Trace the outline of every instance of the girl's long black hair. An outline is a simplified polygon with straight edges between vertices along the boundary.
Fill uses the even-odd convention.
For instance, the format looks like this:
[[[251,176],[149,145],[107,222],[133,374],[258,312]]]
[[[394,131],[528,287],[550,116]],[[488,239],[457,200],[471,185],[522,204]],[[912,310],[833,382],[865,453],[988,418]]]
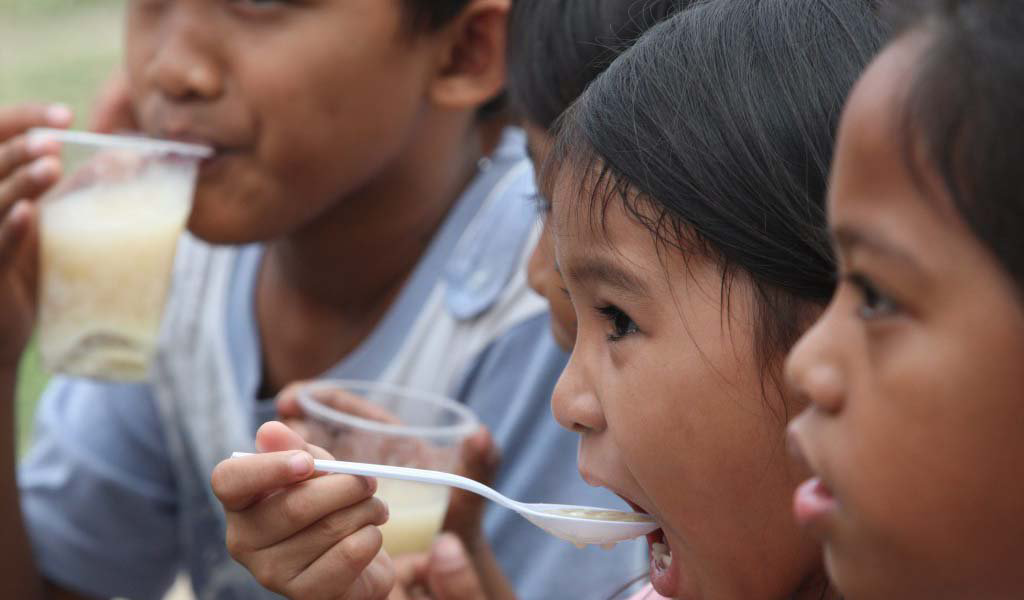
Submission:
[[[828,176],[842,107],[855,81],[884,42],[886,32],[875,1],[866,0],[712,0],[701,2],[654,27],[606,70],[559,122],[559,141],[546,172],[547,181],[570,174],[585,199],[577,208],[600,226],[608,203],[619,202],[665,246],[690,257],[695,253],[714,259],[721,266],[723,306],[728,306],[730,288],[740,273],[755,289],[755,352],[766,379],[778,382],[781,359],[807,326],[831,297],[835,283],[835,265],[826,226],[825,205]]]

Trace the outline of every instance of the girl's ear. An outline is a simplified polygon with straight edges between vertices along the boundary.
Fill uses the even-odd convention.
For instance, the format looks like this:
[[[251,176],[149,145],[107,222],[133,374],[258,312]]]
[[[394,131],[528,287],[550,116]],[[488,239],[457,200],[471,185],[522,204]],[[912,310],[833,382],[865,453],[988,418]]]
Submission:
[[[511,0],[472,0],[462,13],[444,28],[441,35],[445,37],[436,74],[429,90],[429,97],[435,105],[446,109],[463,110],[479,108],[495,98],[504,90],[506,73],[507,20]]]

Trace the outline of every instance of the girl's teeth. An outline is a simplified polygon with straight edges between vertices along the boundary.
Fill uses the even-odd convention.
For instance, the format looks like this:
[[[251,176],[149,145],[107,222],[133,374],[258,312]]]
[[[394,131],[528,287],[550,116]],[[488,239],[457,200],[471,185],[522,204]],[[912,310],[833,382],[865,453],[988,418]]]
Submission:
[[[666,570],[672,565],[672,557],[670,548],[667,544],[657,543],[652,544],[652,557],[657,567],[661,570]]]

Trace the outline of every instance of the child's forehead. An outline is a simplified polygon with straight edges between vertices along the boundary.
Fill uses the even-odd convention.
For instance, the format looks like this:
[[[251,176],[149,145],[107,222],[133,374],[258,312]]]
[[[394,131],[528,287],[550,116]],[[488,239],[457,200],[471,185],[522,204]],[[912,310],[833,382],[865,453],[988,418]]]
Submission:
[[[944,219],[956,219],[949,191],[927,153],[920,135],[915,129],[909,112],[912,87],[928,37],[921,33],[913,33],[901,38],[884,50],[868,68],[851,95],[844,113],[838,141],[836,160],[833,167],[829,206],[832,220],[842,219],[844,214],[857,209],[891,212],[893,200],[914,199],[915,207],[939,214]]]
[[[868,146],[877,147],[890,146],[896,137],[893,133],[902,128],[901,115],[908,99],[913,73],[921,55],[923,40],[916,36],[908,36],[888,46],[869,66],[851,92],[844,114],[840,138],[857,140]]]

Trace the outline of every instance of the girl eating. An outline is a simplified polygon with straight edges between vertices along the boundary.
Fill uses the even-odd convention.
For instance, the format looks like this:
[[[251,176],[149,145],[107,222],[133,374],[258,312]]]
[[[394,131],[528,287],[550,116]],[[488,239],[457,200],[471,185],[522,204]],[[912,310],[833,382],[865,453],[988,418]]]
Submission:
[[[563,426],[580,433],[579,470],[588,482],[614,490],[638,510],[654,515],[662,529],[651,535],[651,583],[662,596],[690,599],[778,600],[831,597],[816,545],[798,529],[789,510],[792,491],[807,472],[788,457],[784,444],[786,419],[804,406],[779,386],[783,357],[833,294],[833,262],[825,227],[824,202],[838,115],[851,86],[880,45],[883,31],[870,2],[843,0],[774,0],[757,2],[724,0],[697,4],[659,25],[621,56],[589,89],[565,118],[544,184],[551,200],[556,259],[579,321],[574,351],[552,399],[556,417]]]

